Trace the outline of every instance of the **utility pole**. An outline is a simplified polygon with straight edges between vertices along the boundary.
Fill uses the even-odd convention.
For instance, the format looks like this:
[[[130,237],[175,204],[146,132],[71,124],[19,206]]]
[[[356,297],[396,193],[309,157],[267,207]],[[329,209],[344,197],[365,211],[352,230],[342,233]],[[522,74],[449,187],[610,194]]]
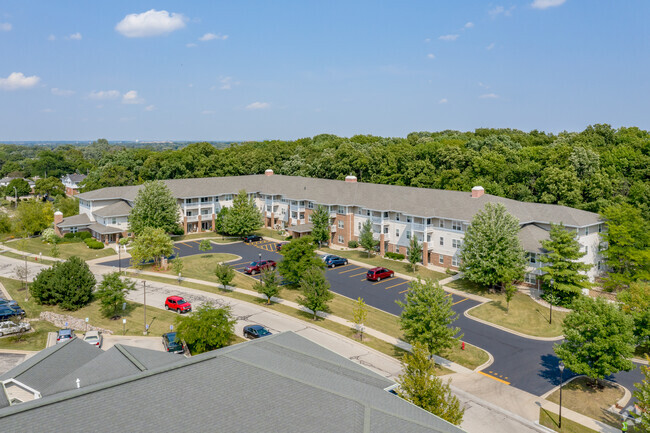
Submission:
[[[118,248],[118,263],[119,275],[121,275],[121,246],[119,242],[119,237],[117,242]]]
[[[17,208],[17,190],[15,186],[13,187],[15,194],[15,208]]]
[[[143,302],[144,308],[144,330],[143,334],[146,335],[147,335],[147,328],[146,309],[146,281],[143,280],[144,300],[144,304]]]

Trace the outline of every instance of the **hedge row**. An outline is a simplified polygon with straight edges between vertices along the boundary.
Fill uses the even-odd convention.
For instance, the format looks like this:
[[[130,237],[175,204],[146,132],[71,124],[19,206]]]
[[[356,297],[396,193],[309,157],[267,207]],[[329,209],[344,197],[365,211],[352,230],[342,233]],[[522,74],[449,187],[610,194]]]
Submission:
[[[406,257],[404,256],[406,255],[397,253],[390,252],[386,252],[385,255],[388,259],[389,258],[397,260],[402,260]]]
[[[87,238],[89,239],[85,239],[84,241],[89,248],[94,249],[102,249],[104,248],[104,244],[92,238]]]

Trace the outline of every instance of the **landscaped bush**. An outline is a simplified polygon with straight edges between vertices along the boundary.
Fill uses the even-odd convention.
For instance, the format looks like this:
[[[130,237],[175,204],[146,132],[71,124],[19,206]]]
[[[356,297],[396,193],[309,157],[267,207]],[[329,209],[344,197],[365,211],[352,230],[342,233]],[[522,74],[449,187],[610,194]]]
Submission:
[[[90,232],[83,231],[75,233],[77,234],[77,237],[81,238],[79,239],[85,240],[91,238],[92,236]]]
[[[62,263],[56,263],[50,268],[46,268],[37,275],[30,287],[30,292],[38,304],[57,305],[67,310],[76,310],[88,304],[92,299],[92,291],[96,283],[95,279],[87,264],[78,257],[74,256]]]
[[[169,233],[172,235],[181,235],[185,234],[184,230],[182,226],[178,225]]]
[[[89,238],[84,241],[89,248],[94,249],[102,249],[104,248],[104,244],[103,243],[91,238]]]
[[[76,237],[77,233],[73,233],[69,232],[70,233],[65,233],[63,237],[65,238],[63,239],[71,239]]]
[[[358,241],[354,240],[350,240],[348,243],[348,247],[351,248],[357,248],[359,245]]]
[[[390,252],[386,252],[385,255],[388,258],[396,260],[402,260],[406,257],[404,256],[406,255],[397,253]]]
[[[88,239],[92,238],[92,236],[90,232],[82,231],[80,232],[72,233],[68,233],[64,234],[63,238],[59,238],[61,243],[75,243],[84,241]]]
[[[56,234],[54,229],[52,228],[48,228],[44,230],[43,231],[41,235],[41,239],[45,242],[52,244],[57,243],[58,238],[59,238]]]

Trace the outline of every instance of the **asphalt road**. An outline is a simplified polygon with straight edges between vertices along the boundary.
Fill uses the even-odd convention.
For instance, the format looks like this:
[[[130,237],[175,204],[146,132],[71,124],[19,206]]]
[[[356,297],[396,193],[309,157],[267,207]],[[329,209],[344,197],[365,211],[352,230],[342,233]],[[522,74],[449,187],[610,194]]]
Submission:
[[[481,323],[463,316],[463,312],[479,303],[466,297],[452,295],[452,307],[459,317],[454,325],[460,327],[464,335],[463,340],[488,351],[494,356],[494,362],[481,373],[534,395],[542,395],[559,384],[558,358],[554,355],[553,348],[554,342],[540,341],[521,337]],[[395,301],[404,299],[409,281],[395,277],[373,283],[364,279],[366,268],[353,265],[347,265],[328,269],[326,273],[332,291],[353,299],[361,296],[367,304],[398,316],[402,310]],[[235,269],[241,272],[248,263],[260,259],[282,260],[283,256],[275,251],[276,242],[262,241],[249,244],[240,242],[232,244],[212,244],[212,253],[228,253],[238,255],[241,259],[231,263]],[[630,372],[624,372],[613,375],[610,379],[621,384],[631,390],[635,389],[633,384],[642,380],[641,372],[638,368]],[[177,253],[181,257],[205,253],[198,249],[199,241],[185,241],[176,243]],[[108,266],[118,266],[118,259],[101,263]],[[126,268],[130,265],[128,259],[122,259],[122,267]],[[573,374],[565,369],[564,378],[569,378]]]

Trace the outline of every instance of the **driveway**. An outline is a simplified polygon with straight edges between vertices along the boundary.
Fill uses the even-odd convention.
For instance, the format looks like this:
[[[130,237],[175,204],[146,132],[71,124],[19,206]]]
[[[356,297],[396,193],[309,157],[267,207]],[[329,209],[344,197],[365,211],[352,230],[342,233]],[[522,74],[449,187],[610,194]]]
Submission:
[[[554,342],[543,341],[524,338],[465,317],[463,312],[479,303],[463,296],[452,295],[452,307],[459,317],[454,325],[460,327],[464,335],[463,340],[491,353],[495,361],[480,373],[491,378],[538,396],[542,395],[559,384],[558,360],[553,351]],[[326,275],[334,292],[353,299],[362,297],[368,305],[396,315],[400,315],[401,309],[396,303],[397,300],[404,300],[409,281],[396,277],[376,282],[367,281],[364,277],[367,267],[350,265],[327,269]],[[240,273],[248,263],[261,259],[280,261],[284,257],[275,250],[276,242],[264,240],[248,244],[241,242],[229,244],[220,244],[212,243],[212,253],[228,253],[238,255],[241,259],[230,263]],[[610,378],[631,390],[635,387],[633,383],[642,381],[641,371],[637,368],[631,372],[618,373]],[[185,241],[174,244],[180,257],[205,253],[198,249],[199,241]],[[118,260],[111,260],[100,264],[107,266],[118,266]],[[122,259],[122,267],[129,267],[128,259]]]

